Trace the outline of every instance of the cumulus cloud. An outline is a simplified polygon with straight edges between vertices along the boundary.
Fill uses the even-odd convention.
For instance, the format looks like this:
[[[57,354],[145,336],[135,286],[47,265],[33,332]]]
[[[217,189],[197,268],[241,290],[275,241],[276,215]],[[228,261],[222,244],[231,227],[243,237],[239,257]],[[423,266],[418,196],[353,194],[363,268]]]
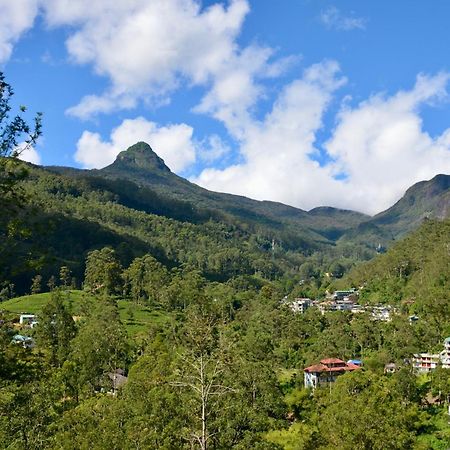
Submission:
[[[431,105],[446,98],[449,73],[430,76],[419,75],[414,87],[408,91],[401,91],[391,96],[378,94],[354,107],[344,106],[338,115],[336,125],[324,147],[331,159],[325,166],[321,166],[311,158],[318,150],[315,139],[322,126],[322,118],[332,98],[333,94],[345,81],[340,75],[337,63],[329,61],[313,66],[304,72],[303,77],[286,86],[275,103],[271,112],[260,122],[253,120],[246,128],[239,143],[243,163],[233,165],[222,170],[207,167],[193,181],[209,189],[246,195],[254,198],[276,200],[306,209],[321,205],[328,205],[357,210],[371,214],[378,212],[390,206],[415,182],[433,177],[436,173],[450,173],[450,128],[434,138],[424,131],[419,108],[425,104]]]
[[[446,88],[450,75],[442,73],[432,77],[423,75],[418,76],[414,87],[408,91],[401,91],[390,97],[382,94],[375,95],[353,108],[344,107],[338,117],[337,125],[332,136],[325,146],[329,154],[335,161],[333,168],[334,173],[344,172],[348,179],[342,183],[348,188],[344,205],[373,213],[391,206],[407,188],[416,182],[431,178],[438,173],[450,173],[450,128],[435,138],[424,131],[419,108],[425,104],[432,104],[447,97]]]
[[[72,31],[66,42],[68,53],[75,63],[92,65],[97,74],[108,77],[111,81],[111,87],[101,95],[89,95],[82,99],[81,103],[69,109],[67,113],[83,118],[99,113],[134,107],[136,102],[142,99],[158,103],[167,101],[167,96],[182,84],[193,85],[209,85],[226,67],[237,64],[241,66],[241,74],[252,78],[254,74],[253,61],[248,61],[249,69],[244,69],[246,59],[241,57],[242,52],[236,41],[249,7],[247,0],[231,0],[227,6],[217,3],[202,9],[200,2],[193,0],[134,0],[127,2],[112,2],[108,0],[79,0],[75,2],[67,0],[43,0],[46,21],[51,26],[71,25]],[[270,57],[267,49],[252,46],[253,60]],[[277,68],[274,64],[268,71],[276,72]],[[259,68],[263,69],[264,64],[259,63]]]
[[[276,200],[306,208],[316,206],[324,200],[323,194],[329,199],[342,189],[338,181],[334,179],[330,168],[323,168],[309,156],[316,151],[314,144],[317,131],[322,127],[323,114],[332,99],[332,93],[347,81],[340,74],[338,63],[331,61],[326,61],[312,66],[306,70],[301,78],[294,81],[285,87],[278,97],[271,110],[262,121],[250,120],[241,134],[240,151],[244,162],[221,170],[210,168],[206,169],[193,181],[210,189],[246,195],[255,198]]]
[[[197,153],[200,159],[206,163],[212,163],[219,160],[224,160],[226,156],[230,154],[231,150],[230,146],[223,141],[217,134],[213,134],[197,144]]]
[[[27,144],[23,144],[19,146],[18,153],[18,158],[24,161],[25,161],[29,162],[33,164],[40,165],[41,163],[41,157],[40,155],[35,148],[25,145]]]
[[[14,44],[26,30],[32,27],[35,18],[38,12],[38,0],[0,0],[0,63],[6,62],[11,56]]]
[[[185,124],[177,124],[162,126],[138,116],[136,119],[128,119],[112,131],[109,140],[104,141],[99,134],[88,131],[84,131],[77,144],[75,159],[86,168],[101,168],[112,163],[120,152],[139,141],[144,141],[150,144],[152,148],[165,162],[171,169],[177,172],[181,171],[194,162],[196,155],[195,144],[192,138],[193,128]]]
[[[330,6],[320,14],[320,20],[326,27],[330,29],[334,29],[340,31],[349,31],[357,29],[364,30],[366,27],[367,20],[361,17],[357,17],[353,15],[344,15],[339,9],[334,6]]]

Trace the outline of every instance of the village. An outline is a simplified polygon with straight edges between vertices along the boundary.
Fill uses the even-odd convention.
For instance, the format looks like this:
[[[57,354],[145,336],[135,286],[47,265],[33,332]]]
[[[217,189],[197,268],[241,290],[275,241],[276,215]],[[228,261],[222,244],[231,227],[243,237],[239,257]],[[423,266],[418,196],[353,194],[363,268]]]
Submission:
[[[289,301],[286,296],[281,302],[289,307],[294,313],[305,313],[308,308],[316,308],[322,314],[333,311],[346,311],[354,314],[363,313],[370,313],[372,319],[388,322],[392,320],[392,315],[399,313],[398,309],[390,305],[361,305],[358,303],[359,295],[359,291],[355,289],[350,289],[346,290],[338,290],[328,294],[324,300],[313,300],[309,298],[296,298]],[[410,323],[418,319],[418,316],[409,316]]]
[[[303,314],[309,309],[315,309],[322,314],[339,311],[354,314],[368,313],[373,321],[391,322],[393,315],[400,315],[398,308],[388,305],[362,305],[358,303],[359,297],[359,291],[355,289],[346,290],[337,290],[332,293],[328,293],[325,299],[313,300],[309,298],[297,298],[290,300],[286,297],[280,302],[295,313]],[[320,360],[317,364],[304,368],[304,387],[314,389],[318,386],[335,382],[338,377],[348,372],[359,370],[363,367],[363,361],[359,359],[353,359],[346,362],[338,358],[332,357]],[[437,353],[430,353],[426,352],[413,354],[410,359],[404,361],[404,365],[411,365],[415,373],[419,374],[428,373],[439,367],[450,370],[450,336],[444,340],[442,352]],[[394,373],[400,368],[396,363],[390,362],[384,366],[384,374]],[[418,321],[419,317],[414,314],[407,317],[411,326]]]
[[[307,298],[295,298],[291,301],[286,297],[282,299],[281,305],[288,307],[293,313],[304,314],[308,310],[315,310],[321,314],[333,312],[346,312],[352,314],[360,314],[365,313],[370,315],[371,320],[377,321],[390,322],[394,315],[400,315],[399,309],[390,305],[362,305],[358,303],[360,293],[355,288],[345,290],[337,290],[332,293],[327,293],[326,299],[314,300]],[[340,375],[362,369],[364,364],[362,359],[353,359],[346,361],[332,356],[321,360],[317,363],[303,369],[305,388],[313,388],[335,382]],[[410,359],[404,360],[404,365],[410,365],[416,374],[428,373],[439,367],[450,369],[450,336],[443,342],[444,348],[440,353],[432,353],[426,352],[413,354]],[[39,324],[39,315],[24,313],[15,318],[15,326],[17,333],[12,338],[11,343],[27,349],[33,349],[36,344],[32,336],[34,330]],[[384,370],[385,374],[394,373],[400,368],[395,362],[386,363]],[[116,387],[116,378],[121,380],[117,384],[123,385],[125,378],[121,372],[117,374],[108,374],[112,380],[114,391]],[[411,325],[418,321],[420,317],[412,315],[407,317]]]

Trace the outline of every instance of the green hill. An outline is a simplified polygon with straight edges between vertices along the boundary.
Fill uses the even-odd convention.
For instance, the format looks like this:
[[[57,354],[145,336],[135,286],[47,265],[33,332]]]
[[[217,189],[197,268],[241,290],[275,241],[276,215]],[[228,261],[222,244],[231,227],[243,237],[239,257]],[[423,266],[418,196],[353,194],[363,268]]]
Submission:
[[[118,300],[118,309],[120,318],[131,338],[142,332],[148,331],[149,327],[153,324],[159,324],[168,320],[167,314],[153,309],[152,310],[145,306],[133,303],[123,300]],[[1,303],[0,310],[11,316],[17,316],[20,314],[39,314],[50,299],[51,293],[42,293],[18,297]],[[72,290],[64,293],[66,305],[70,306],[71,313],[75,316],[83,316],[83,303],[88,303],[95,302],[97,299],[82,291],[76,290]]]
[[[450,216],[450,175],[439,174],[430,180],[417,183],[408,189],[402,198],[390,208],[359,224],[353,229],[344,234],[341,240],[367,244],[374,246],[381,242],[384,246],[390,246],[392,241],[401,237],[420,226],[424,219],[444,219]]]
[[[89,251],[107,246],[115,249],[123,265],[127,266],[134,257],[149,253],[169,269],[183,265],[192,266],[210,280],[223,281],[243,274],[271,280],[284,275],[299,275],[312,272],[303,265],[311,259],[317,278],[338,264],[346,269],[356,261],[368,259],[375,255],[378,242],[388,247],[394,238],[417,226],[427,213],[441,218],[448,213],[448,176],[442,175],[429,182],[420,183],[409,190],[406,196],[390,209],[372,218],[356,212],[327,207],[317,207],[308,212],[275,202],[253,200],[245,197],[208,191],[174,174],[147,144],[141,142],[120,153],[114,163],[101,170],[82,170],[60,167],[41,167],[29,165],[29,176],[21,185],[29,201],[20,219],[25,223],[24,233],[14,233],[5,243],[2,253],[1,279],[13,281],[18,293],[28,293],[31,278],[38,272],[46,279],[57,274],[62,265],[68,266],[79,283],[83,279],[85,258]]]
[[[450,218],[442,221],[426,219],[419,228],[398,242],[384,254],[378,256],[373,260],[357,266],[342,280],[342,284],[351,284],[355,286],[363,286],[362,293],[362,301],[378,302],[402,305],[412,313],[430,315],[443,324],[450,322],[450,295],[448,287],[450,286]]]

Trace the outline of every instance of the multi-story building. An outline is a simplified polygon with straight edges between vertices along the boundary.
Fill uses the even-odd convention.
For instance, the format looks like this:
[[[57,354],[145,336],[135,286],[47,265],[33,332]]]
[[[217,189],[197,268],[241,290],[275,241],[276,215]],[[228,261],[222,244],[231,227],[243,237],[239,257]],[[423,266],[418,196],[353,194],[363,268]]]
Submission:
[[[421,353],[413,355],[413,368],[418,372],[429,372],[435,369],[441,364],[441,367],[446,369],[450,368],[450,337],[447,337],[444,341],[444,350],[439,353],[434,354],[428,353]]]
[[[312,388],[314,389],[318,386],[336,381],[337,377],[346,373],[361,369],[361,367],[350,362],[346,363],[346,362],[337,358],[328,358],[320,361],[320,363],[306,368],[304,370],[304,384],[306,388]]]
[[[301,314],[305,313],[306,310],[313,305],[313,301],[311,299],[307,298],[295,298],[290,304],[289,302],[289,306],[293,312],[301,313]]]

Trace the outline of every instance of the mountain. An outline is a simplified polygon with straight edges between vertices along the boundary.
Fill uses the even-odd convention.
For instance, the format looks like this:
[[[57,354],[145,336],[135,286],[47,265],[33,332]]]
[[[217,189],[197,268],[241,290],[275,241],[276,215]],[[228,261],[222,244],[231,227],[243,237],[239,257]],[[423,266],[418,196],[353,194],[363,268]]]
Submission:
[[[420,226],[424,219],[444,219],[450,216],[450,175],[440,174],[430,180],[418,182],[408,189],[402,197],[391,207],[367,220],[363,221],[354,228],[343,235],[342,241],[365,242],[373,246],[380,243],[386,246],[393,240],[400,238]]]
[[[295,234],[297,241],[301,239],[305,241],[306,246],[329,243],[335,240],[347,230],[365,220],[369,217],[357,212],[331,208],[317,208],[309,212],[276,202],[268,201],[258,201],[242,196],[213,192],[198,186],[171,172],[162,159],[155,154],[149,145],[143,142],[139,142],[119,154],[112,164],[100,170],[82,171],[70,168],[54,167],[47,167],[48,170],[71,176],[86,176],[133,182],[141,188],[151,189],[161,200],[180,201],[187,207],[194,211],[202,210],[214,218],[221,220],[237,220],[248,225],[275,232],[287,232],[290,236],[288,240]]]
[[[11,279],[23,288],[39,272],[46,276],[57,273],[61,265],[68,265],[78,279],[82,278],[86,254],[93,249],[108,246],[115,248],[123,264],[127,266],[134,257],[149,253],[170,269],[189,265],[211,280],[225,280],[241,275],[256,275],[261,278],[272,279],[283,275],[320,276],[336,264],[347,269],[356,261],[373,258],[377,244],[390,245],[393,239],[418,225],[425,215],[444,216],[448,213],[448,176],[441,175],[430,181],[414,185],[398,203],[388,210],[372,218],[361,213],[329,207],[319,207],[306,211],[275,202],[254,200],[241,196],[208,191],[174,174],[146,143],[141,142],[120,153],[114,163],[100,170],[83,170],[65,167],[41,167],[28,164],[30,175],[23,183],[23,188],[30,200],[31,218],[28,227],[39,231],[8,242],[4,247],[11,250],[2,267],[7,273],[2,279]],[[27,269],[23,263],[31,254],[38,255]]]
[[[200,207],[228,214],[251,223],[265,224],[277,228],[282,228],[290,225],[298,232],[307,227],[313,234],[317,233],[326,237],[339,235],[346,229],[359,223],[368,217],[361,213],[333,208],[318,208],[311,214],[303,210],[277,202],[267,201],[258,201],[242,196],[213,192],[198,186],[171,172],[162,159],[155,154],[149,145],[143,142],[139,142],[118,155],[116,161],[98,172],[103,176],[119,179],[126,179],[151,188],[161,194],[181,200],[190,202]],[[321,237],[314,235],[315,239],[322,241]]]

